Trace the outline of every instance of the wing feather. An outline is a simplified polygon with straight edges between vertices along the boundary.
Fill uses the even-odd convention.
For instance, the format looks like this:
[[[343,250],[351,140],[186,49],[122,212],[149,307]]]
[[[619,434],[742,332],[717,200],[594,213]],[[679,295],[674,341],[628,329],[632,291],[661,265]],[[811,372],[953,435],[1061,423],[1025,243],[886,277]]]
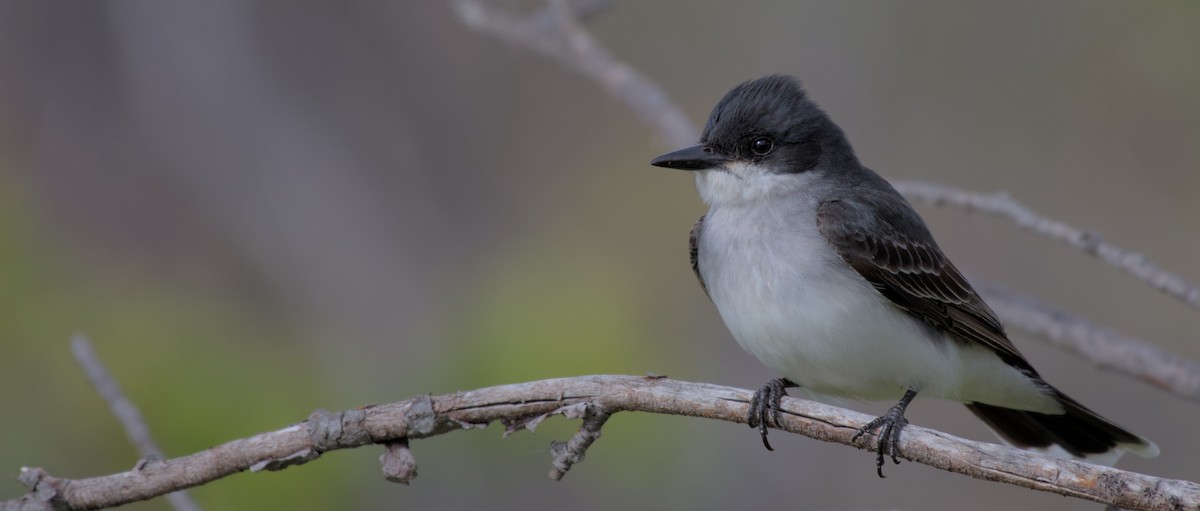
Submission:
[[[974,343],[992,350],[1012,366],[1037,374],[1007,337],[1003,327],[995,314],[982,300],[955,266],[942,252],[909,205],[894,192],[889,194],[881,193],[866,200],[856,199],[838,199],[825,202],[818,210],[817,222],[820,232],[843,259],[896,306],[961,342]]]

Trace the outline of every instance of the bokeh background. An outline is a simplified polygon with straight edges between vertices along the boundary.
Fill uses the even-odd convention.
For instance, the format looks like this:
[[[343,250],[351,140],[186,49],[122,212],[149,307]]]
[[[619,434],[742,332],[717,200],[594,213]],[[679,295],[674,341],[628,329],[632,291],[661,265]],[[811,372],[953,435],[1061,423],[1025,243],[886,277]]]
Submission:
[[[538,378],[596,373],[653,373],[751,388],[774,376],[737,348],[686,266],[686,232],[703,210],[688,176],[646,165],[668,147],[595,84],[550,62],[464,28],[447,2],[165,2],[131,0],[120,2],[3,2],[0,11],[0,474],[31,464],[72,478],[127,470],[138,457],[69,356],[68,337],[86,331],[170,456],[298,422],[316,408],[335,409]],[[849,135],[864,162],[889,178],[931,180],[979,191],[1006,190],[1039,212],[1101,233],[1196,281],[1200,278],[1200,2],[699,2],[618,2],[586,25],[614,54],[658,81],[699,124],[722,93],[743,80],[775,72],[795,73]],[[1098,509],[1097,505],[969,479],[908,463],[875,478],[872,454],[776,433],[771,454],[745,426],[658,416],[618,415],[582,464],[557,484],[546,479],[549,441],[569,437],[576,425],[560,418],[501,441],[498,427],[415,442],[420,475],[409,488],[387,483],[379,476],[378,449],[343,451],[279,473],[241,474],[192,491],[206,509],[610,508],[943,509]],[[969,273],[1034,295],[1194,360],[1200,359],[1200,314],[1087,257],[993,219],[919,205],[945,250]],[[1015,341],[1051,381],[1100,412],[1159,443],[1164,454],[1156,460],[1125,459],[1122,467],[1172,478],[1200,480],[1199,407],[1018,335]],[[984,441],[993,437],[959,405],[920,400],[909,413],[913,422]],[[21,486],[0,483],[0,498],[17,497]],[[167,509],[162,499],[129,509]],[[497,4],[527,10],[536,2]]]

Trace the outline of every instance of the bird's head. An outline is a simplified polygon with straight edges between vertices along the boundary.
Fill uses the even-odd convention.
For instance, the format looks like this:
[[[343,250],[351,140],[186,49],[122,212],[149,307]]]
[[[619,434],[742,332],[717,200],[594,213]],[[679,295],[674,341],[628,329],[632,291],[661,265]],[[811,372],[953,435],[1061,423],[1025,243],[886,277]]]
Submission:
[[[710,204],[756,199],[763,195],[801,186],[813,178],[805,175],[819,169],[835,169],[858,165],[852,149],[841,131],[816,104],[809,99],[796,78],[784,75],[771,75],[739,84],[719,101],[710,115],[699,144],[664,154],[651,161],[651,165],[698,172],[697,181],[702,197]]]

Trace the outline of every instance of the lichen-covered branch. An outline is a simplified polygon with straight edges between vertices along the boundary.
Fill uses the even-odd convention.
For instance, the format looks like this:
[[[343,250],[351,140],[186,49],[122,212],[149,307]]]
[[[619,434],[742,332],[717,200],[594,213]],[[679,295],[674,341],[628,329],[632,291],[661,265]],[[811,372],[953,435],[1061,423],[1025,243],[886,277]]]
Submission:
[[[574,465],[583,462],[586,450],[601,436],[601,429],[611,415],[599,406],[592,403],[582,403],[575,407],[568,413],[564,411],[564,415],[568,418],[582,418],[582,423],[577,433],[567,442],[555,441],[551,443],[552,467],[549,475],[552,480],[560,480]]]
[[[571,414],[585,419],[584,431],[560,450],[574,462],[580,461],[586,445],[594,441],[605,418],[610,414],[629,411],[688,416],[744,423],[751,394],[748,390],[655,377],[602,375],[544,380],[434,396],[425,395],[400,402],[332,413],[320,411],[298,425],[226,443],[192,455],[171,459],[149,461],[127,472],[91,478],[73,480],[54,477],[40,469],[22,468],[21,480],[31,491],[20,499],[0,503],[1,511],[40,509],[102,509],[159,496],[243,471],[276,470],[317,459],[323,452],[383,443],[396,452],[404,467],[398,474],[415,474],[415,462],[406,444],[414,440],[503,420],[513,430],[532,426],[551,413]],[[901,458],[952,472],[1136,510],[1200,509],[1200,483],[1159,478],[1071,460],[1062,460],[992,444],[972,441],[913,425],[905,429],[900,442]],[[784,398],[780,429],[814,438],[870,450],[876,443],[869,437],[853,443],[851,438],[871,417],[855,412],[802,399]],[[864,460],[864,470],[874,466]]]

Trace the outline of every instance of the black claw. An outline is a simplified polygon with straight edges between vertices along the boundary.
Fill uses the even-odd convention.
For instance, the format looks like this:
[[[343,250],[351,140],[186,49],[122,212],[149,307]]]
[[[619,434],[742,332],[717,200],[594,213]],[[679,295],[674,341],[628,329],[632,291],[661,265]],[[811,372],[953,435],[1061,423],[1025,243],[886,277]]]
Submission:
[[[760,426],[759,430],[764,447],[769,451],[773,451],[774,449],[770,444],[768,440],[766,426]]]
[[[873,420],[857,431],[851,441],[856,441],[867,432],[877,430],[876,457],[877,475],[881,478],[885,478],[882,469],[885,463],[885,456],[889,456],[895,464],[899,464],[899,447],[900,434],[904,427],[910,423],[903,415],[908,405],[916,396],[916,391],[908,390],[898,403],[891,408],[883,415]]]
[[[777,426],[779,426],[781,399],[787,394],[785,389],[798,386],[786,378],[778,378],[768,382],[758,389],[753,395],[749,405],[747,422],[750,427],[758,429],[765,448],[770,451],[774,450],[767,439],[768,431],[768,425],[771,421]]]

